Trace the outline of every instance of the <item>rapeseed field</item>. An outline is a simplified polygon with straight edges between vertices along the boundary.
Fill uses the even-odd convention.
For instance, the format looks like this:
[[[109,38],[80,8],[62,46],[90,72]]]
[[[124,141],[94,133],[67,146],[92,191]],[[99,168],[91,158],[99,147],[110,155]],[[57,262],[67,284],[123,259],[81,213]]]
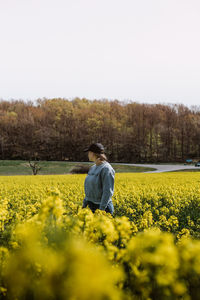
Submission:
[[[176,173],[148,174],[116,173],[113,200],[115,211],[113,216],[103,211],[97,210],[94,215],[88,208],[81,208],[84,197],[84,182],[86,175],[0,176],[0,299],[55,299],[84,300],[95,299],[99,300],[116,299],[122,300],[129,299],[199,299],[200,291],[200,180],[198,173]]]

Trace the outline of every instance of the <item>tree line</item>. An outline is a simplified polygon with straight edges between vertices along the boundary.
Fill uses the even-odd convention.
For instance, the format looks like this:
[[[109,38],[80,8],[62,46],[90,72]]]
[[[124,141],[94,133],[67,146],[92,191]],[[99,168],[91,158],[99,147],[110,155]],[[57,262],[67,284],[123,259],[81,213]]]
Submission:
[[[35,100],[37,102],[18,100],[8,101],[0,100],[0,160],[15,160],[19,159],[28,160],[32,159],[41,160],[53,160],[88,161],[87,153],[82,150],[93,142],[101,142],[105,147],[107,156],[110,162],[125,162],[129,163],[146,162],[181,162],[188,158],[195,159],[200,159],[200,107],[194,106],[189,108],[181,104],[142,104],[135,102],[110,101],[106,99],[98,100],[92,100],[76,98],[72,100],[57,98],[51,99],[44,98]]]

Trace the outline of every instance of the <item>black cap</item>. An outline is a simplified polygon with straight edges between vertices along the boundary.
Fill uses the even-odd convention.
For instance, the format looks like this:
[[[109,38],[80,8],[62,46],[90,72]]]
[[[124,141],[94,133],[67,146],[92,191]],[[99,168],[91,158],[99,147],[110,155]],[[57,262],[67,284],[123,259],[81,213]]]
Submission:
[[[102,144],[100,143],[94,143],[92,144],[87,148],[83,150],[84,152],[91,151],[95,153],[100,153],[98,154],[104,153],[104,148]]]

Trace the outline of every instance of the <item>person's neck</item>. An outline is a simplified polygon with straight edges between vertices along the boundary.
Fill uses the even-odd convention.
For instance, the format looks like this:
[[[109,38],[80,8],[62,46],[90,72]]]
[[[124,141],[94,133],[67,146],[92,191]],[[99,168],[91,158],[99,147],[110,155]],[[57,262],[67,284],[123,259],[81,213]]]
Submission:
[[[98,159],[96,161],[95,159],[95,164],[98,166],[104,163],[105,162]]]

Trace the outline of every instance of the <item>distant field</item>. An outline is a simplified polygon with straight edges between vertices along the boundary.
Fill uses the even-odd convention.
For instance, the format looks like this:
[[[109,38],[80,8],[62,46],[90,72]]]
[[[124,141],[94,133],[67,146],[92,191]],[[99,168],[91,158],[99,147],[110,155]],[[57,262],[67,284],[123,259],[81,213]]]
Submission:
[[[27,168],[28,161],[18,160],[0,160],[0,175],[32,175],[32,170],[29,165]],[[69,173],[71,168],[78,164],[77,162],[52,161],[41,161],[37,164],[42,167],[38,174],[43,175],[63,174],[67,174]],[[136,173],[155,170],[156,169],[145,167],[144,167],[121,165],[114,164],[110,163],[116,172],[117,173],[124,173],[131,172]],[[88,164],[91,166],[95,163],[87,162],[81,162],[81,164]]]

